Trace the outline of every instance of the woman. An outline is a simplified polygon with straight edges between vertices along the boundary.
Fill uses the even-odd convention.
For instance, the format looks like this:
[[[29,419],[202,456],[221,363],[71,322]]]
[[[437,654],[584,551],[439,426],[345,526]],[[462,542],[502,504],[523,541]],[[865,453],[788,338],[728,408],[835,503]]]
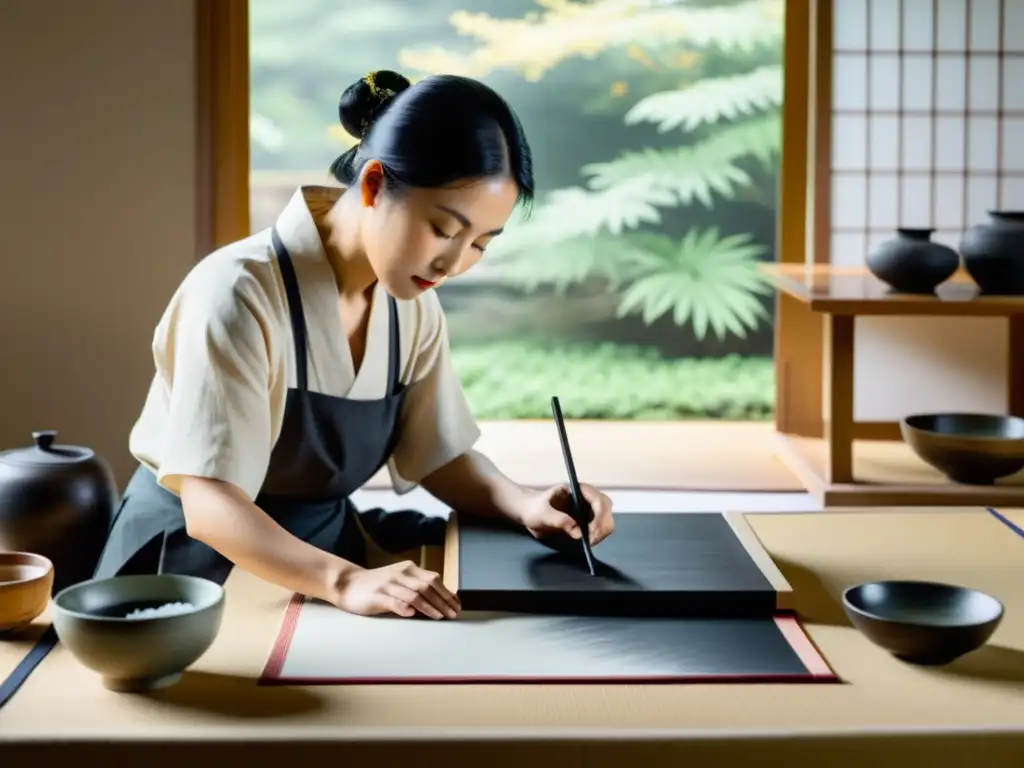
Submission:
[[[396,72],[376,72],[347,88],[340,101],[341,123],[362,142],[331,165],[340,188],[300,187],[271,229],[224,247],[200,262],[178,288],[156,330],[153,347],[156,371],[143,411],[131,434],[130,448],[141,464],[126,490],[96,576],[145,572],[189,573],[223,583],[234,564],[278,585],[356,613],[455,618],[460,604],[436,575],[410,562],[367,568],[364,535],[390,553],[443,540],[444,520],[415,513],[358,513],[347,499],[386,464],[400,493],[420,485],[452,508],[466,514],[506,517],[541,538],[557,532],[579,538],[565,486],[534,492],[514,484],[473,448],[479,434],[451,364],[445,321],[434,286],[473,267],[519,203],[532,200],[533,182],[530,151],[517,117],[498,95],[477,81],[453,76],[430,77],[413,86]],[[595,545],[613,531],[610,499],[592,487],[582,486],[594,513],[589,532]]]

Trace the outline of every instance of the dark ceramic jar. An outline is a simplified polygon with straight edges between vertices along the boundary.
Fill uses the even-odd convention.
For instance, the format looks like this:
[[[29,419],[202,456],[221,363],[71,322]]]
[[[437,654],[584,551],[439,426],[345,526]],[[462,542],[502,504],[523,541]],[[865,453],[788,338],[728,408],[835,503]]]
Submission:
[[[930,240],[934,229],[899,228],[896,237],[881,244],[867,256],[867,266],[871,273],[897,291],[904,293],[926,294],[934,292],[935,288],[953,275],[959,267],[960,261],[959,255],[953,249]]]
[[[115,480],[108,464],[88,448],[55,444],[56,431],[33,432],[35,446],[0,452],[0,550],[26,551],[45,556],[54,563],[54,594],[69,585],[92,578],[108,534],[118,495]]]
[[[983,293],[995,295],[1024,295],[1024,211],[1005,212],[989,211],[989,223],[975,226],[966,232],[960,244],[960,252],[963,257],[965,269],[975,281]]]

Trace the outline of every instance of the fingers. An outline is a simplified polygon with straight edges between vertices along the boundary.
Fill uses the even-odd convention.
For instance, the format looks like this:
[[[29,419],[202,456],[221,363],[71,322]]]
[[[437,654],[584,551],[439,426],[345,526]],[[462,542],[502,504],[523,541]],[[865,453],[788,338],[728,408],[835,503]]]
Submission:
[[[391,582],[385,588],[387,594],[415,612],[418,612],[432,619],[441,619],[445,617],[444,613],[427,599],[413,587],[399,582]]]
[[[581,489],[584,498],[590,505],[592,509],[596,512],[599,506],[605,501],[610,501],[606,495],[591,485],[581,483]]]
[[[583,538],[579,527],[575,520],[568,514],[560,511],[552,507],[548,510],[546,515],[540,521],[540,526],[542,530],[553,531],[563,531],[572,538],[578,540]]]
[[[407,586],[417,591],[423,598],[449,618],[457,618],[461,606],[457,598],[449,592],[442,582],[438,574],[416,568],[414,573],[405,576]]]
[[[401,564],[400,569],[396,574],[389,593],[413,607],[421,613],[434,619],[449,618],[455,619],[462,608],[458,598],[445,587],[439,574],[425,570],[410,562]]]
[[[379,608],[390,612],[402,617],[411,618],[416,615],[416,609],[402,598],[395,595],[388,594],[386,590]]]
[[[613,533],[615,529],[615,524],[614,519],[609,510],[607,514],[595,518],[590,527],[590,535],[592,545],[596,545]]]
[[[592,486],[582,485],[583,494],[593,510],[593,518],[589,527],[591,543],[595,545],[610,535],[616,529],[612,512],[612,501],[608,496]]]

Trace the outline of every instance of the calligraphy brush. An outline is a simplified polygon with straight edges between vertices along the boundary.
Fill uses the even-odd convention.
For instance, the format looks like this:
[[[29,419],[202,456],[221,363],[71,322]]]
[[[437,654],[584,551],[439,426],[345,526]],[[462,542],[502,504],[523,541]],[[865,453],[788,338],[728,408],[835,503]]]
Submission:
[[[592,576],[596,576],[589,536],[589,525],[590,521],[589,506],[583,496],[574,465],[558,397],[552,397],[551,402],[552,413],[558,432],[569,481],[569,485],[575,519],[580,528],[582,545],[589,572]]]

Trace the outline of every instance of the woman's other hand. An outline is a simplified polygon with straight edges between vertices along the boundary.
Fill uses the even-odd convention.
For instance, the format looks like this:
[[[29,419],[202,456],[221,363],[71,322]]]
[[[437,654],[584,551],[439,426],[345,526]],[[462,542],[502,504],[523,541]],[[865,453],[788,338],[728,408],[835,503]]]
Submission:
[[[346,574],[343,583],[339,585],[337,597],[332,601],[338,608],[354,614],[369,616],[391,613],[404,617],[413,617],[418,613],[433,619],[456,618],[461,610],[460,601],[444,585],[439,574],[421,568],[411,561],[405,561],[382,567],[362,570]]]

